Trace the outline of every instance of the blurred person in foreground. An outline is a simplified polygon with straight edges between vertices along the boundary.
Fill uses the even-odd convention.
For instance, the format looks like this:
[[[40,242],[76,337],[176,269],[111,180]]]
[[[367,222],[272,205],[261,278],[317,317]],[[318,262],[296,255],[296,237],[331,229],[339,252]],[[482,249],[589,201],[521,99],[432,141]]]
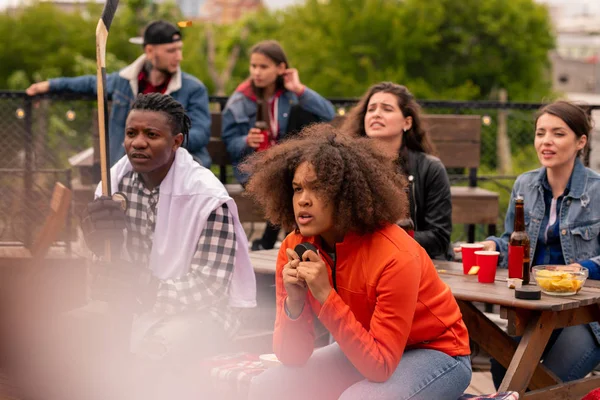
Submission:
[[[82,219],[82,229],[86,243],[98,259],[93,263],[92,302],[59,318],[50,333],[54,353],[36,367],[45,369],[41,375],[46,386],[58,393],[54,398],[47,389],[44,399],[73,397],[79,399],[162,399],[170,397],[185,399],[202,398],[208,385],[201,367],[203,359],[227,350],[240,324],[239,309],[255,306],[256,290],[254,273],[249,259],[247,239],[238,217],[235,203],[212,172],[198,164],[181,145],[189,133],[190,121],[182,106],[170,96],[154,93],[138,96],[127,119],[124,144],[127,154],[111,170],[112,190],[126,198],[126,210],[123,203],[101,195],[101,185],[97,188],[96,199],[87,206]],[[110,262],[105,257],[107,240],[112,251]]]
[[[282,243],[276,266],[276,318],[274,336],[274,352],[283,365],[269,369],[253,379],[249,397],[253,400],[278,399],[376,399],[380,398],[456,400],[468,386],[471,378],[469,338],[460,310],[448,286],[441,280],[425,250],[395,223],[408,209],[404,188],[405,183],[391,160],[375,141],[343,135],[327,124],[319,124],[305,129],[299,138],[290,139],[263,152],[252,155],[241,168],[251,175],[246,190],[264,210],[268,219],[291,232]],[[314,350],[315,334],[312,321],[316,316],[336,342]],[[294,248],[305,241],[317,248],[306,251],[301,260]]]

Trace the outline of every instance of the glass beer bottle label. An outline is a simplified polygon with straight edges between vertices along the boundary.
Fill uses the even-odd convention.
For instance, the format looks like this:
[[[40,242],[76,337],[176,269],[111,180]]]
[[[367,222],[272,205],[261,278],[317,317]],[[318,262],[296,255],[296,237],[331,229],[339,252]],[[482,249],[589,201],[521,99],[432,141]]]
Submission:
[[[508,277],[522,279],[523,277],[524,247],[522,246],[518,246],[508,245]]]

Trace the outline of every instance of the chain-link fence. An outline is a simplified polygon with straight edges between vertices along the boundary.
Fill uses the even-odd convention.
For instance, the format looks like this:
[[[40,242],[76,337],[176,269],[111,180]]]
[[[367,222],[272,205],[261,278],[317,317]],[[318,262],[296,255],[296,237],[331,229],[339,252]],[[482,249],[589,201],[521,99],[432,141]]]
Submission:
[[[58,96],[30,98],[21,92],[0,92],[0,243],[30,245],[43,225],[49,211],[51,195],[55,182],[60,182],[72,189],[74,170],[68,159],[91,146],[95,122],[95,105],[91,99],[72,96]],[[68,245],[72,230],[67,229],[61,240]],[[67,223],[68,229],[72,224],[72,211]]]
[[[0,92],[0,244],[7,243],[31,244],[48,211],[50,198],[54,182],[61,182],[74,190],[74,202],[88,202],[92,183],[93,153],[89,150],[97,137],[97,116],[95,97],[66,94],[59,94],[30,98],[22,92]],[[538,166],[537,158],[533,146],[534,130],[533,126],[535,113],[541,104],[481,102],[421,101],[423,112],[430,114],[469,114],[480,115],[482,119],[481,162],[477,175],[478,185],[499,193],[501,214],[505,212],[513,182],[517,175]],[[449,173],[453,184],[468,184],[468,171],[451,169]],[[342,114],[353,106],[355,99],[330,99]],[[216,110],[222,109],[227,97],[211,97],[212,108]],[[454,227],[453,241],[464,238],[463,227]],[[67,226],[76,226],[73,217],[78,211],[72,211]],[[485,237],[484,227],[477,231],[477,240]],[[499,232],[503,228],[502,223],[504,215],[499,215]],[[71,230],[67,230],[64,242],[68,244]],[[590,110],[600,110],[600,106],[589,106]],[[497,142],[500,134],[507,141]],[[77,196],[81,188],[84,195]]]

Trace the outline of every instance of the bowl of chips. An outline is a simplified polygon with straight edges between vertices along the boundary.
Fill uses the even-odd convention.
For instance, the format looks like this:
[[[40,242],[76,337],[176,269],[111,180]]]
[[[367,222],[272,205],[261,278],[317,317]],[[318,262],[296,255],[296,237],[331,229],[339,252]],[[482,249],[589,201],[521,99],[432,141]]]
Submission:
[[[555,296],[568,296],[577,294],[581,290],[588,276],[588,270],[584,267],[560,265],[539,265],[532,268],[533,277],[543,293]]]

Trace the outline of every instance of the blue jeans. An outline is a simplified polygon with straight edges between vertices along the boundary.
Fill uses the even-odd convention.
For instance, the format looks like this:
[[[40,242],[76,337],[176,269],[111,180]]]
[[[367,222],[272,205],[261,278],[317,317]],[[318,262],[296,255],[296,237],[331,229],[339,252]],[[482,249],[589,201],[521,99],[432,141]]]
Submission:
[[[600,362],[600,345],[587,324],[574,326],[555,330],[552,334],[542,356],[543,364],[555,374],[564,382],[580,379],[584,377],[594,369]],[[491,359],[491,371],[494,384],[497,390],[498,389],[507,370],[494,359]],[[515,339],[519,341],[520,337]]]
[[[368,381],[361,375],[346,357],[336,342],[322,348],[316,349],[304,367],[277,366],[252,379],[249,400],[286,399],[286,400],[327,399],[355,400],[370,399],[383,400],[388,399],[399,400],[416,399],[456,400],[469,385],[471,378],[471,366],[469,356],[452,357],[442,352],[424,349],[406,350],[399,364],[395,371],[387,381],[380,383]]]

